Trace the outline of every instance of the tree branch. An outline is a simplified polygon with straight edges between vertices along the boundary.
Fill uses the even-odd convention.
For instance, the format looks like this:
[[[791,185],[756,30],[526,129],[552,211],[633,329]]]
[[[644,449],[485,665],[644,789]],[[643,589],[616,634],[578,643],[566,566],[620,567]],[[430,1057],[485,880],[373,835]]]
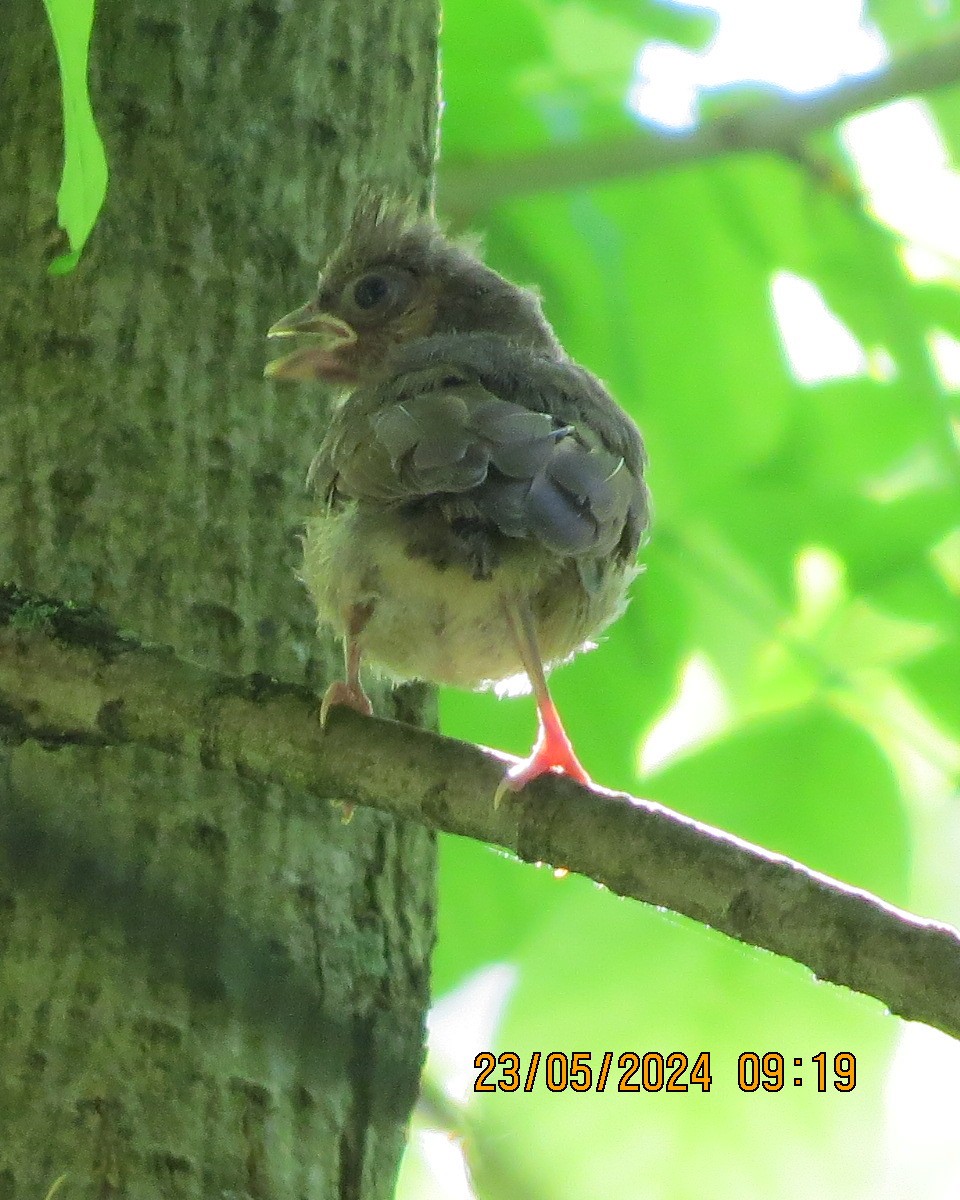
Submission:
[[[96,611],[31,597],[9,584],[0,586],[0,728],[8,742],[34,738],[53,748],[69,744],[138,745],[201,762],[205,767],[284,785],[294,796],[368,806],[442,830],[501,845],[524,859],[566,867],[618,893],[686,915],[738,939],[806,964],[817,977],[875,997],[896,1014],[960,1037],[960,935],[954,928],[912,915],[796,863],[648,801],[613,792],[588,792],[564,777],[546,776],[494,812],[492,798],[507,757],[423,730],[338,709],[326,732],[319,730],[316,699],[309,690],[259,676],[233,679],[179,660],[166,648],[144,645],[116,630]]]
[[[768,100],[713,118],[687,134],[655,133],[639,125],[634,134],[604,142],[564,144],[506,158],[442,164],[440,175],[440,207],[445,211],[463,215],[519,194],[600,184],[734,153],[771,151],[796,159],[804,138],[858,113],[906,97],[930,93],[960,83],[960,35],[918,50],[869,75],[854,77],[824,91],[795,97],[771,86]],[[711,96],[742,93],[743,87],[715,90]]]

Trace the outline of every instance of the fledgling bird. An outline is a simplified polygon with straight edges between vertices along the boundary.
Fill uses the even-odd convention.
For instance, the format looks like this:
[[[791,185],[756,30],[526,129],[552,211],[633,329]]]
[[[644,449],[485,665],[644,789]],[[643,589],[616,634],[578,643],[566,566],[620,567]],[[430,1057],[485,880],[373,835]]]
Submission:
[[[471,249],[447,237],[435,221],[380,198],[366,198],[322,271],[316,297],[272,326],[267,336],[301,340],[299,348],[269,363],[264,374],[277,380],[319,380],[337,388],[341,396],[307,478],[319,502],[306,527],[303,575],[322,622],[343,638],[346,680],[331,683],[321,704],[322,723],[337,704],[372,712],[358,673],[364,659],[393,676],[478,690],[525,671],[536,699],[540,730],[531,755],[506,773],[494,801],[550,769],[559,770],[588,785],[548,690],[545,668],[569,658],[622,612],[649,512],[640,432],[598,379],[567,357],[532,291],[513,284],[482,263]]]

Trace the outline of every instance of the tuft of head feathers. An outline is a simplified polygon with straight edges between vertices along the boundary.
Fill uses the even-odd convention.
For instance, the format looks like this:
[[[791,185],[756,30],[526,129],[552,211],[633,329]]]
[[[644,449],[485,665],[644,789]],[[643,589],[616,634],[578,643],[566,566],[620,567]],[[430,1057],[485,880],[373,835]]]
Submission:
[[[339,300],[350,281],[383,265],[410,272],[420,285],[412,304],[429,306],[431,311],[425,328],[417,327],[423,334],[465,332],[496,332],[519,344],[526,344],[552,356],[565,357],[544,314],[537,291],[512,283],[481,261],[478,236],[450,237],[432,214],[418,212],[413,203],[388,194],[367,192],[361,195],[345,235],[330,255],[320,274],[316,304],[320,310],[336,312]]]
[[[349,223],[341,241],[334,247],[320,273],[321,287],[326,279],[346,280],[369,268],[371,263],[401,265],[416,261],[423,271],[428,271],[437,253],[436,241],[447,240],[438,222],[432,214],[420,211],[413,200],[383,191],[363,190],[359,196]]]

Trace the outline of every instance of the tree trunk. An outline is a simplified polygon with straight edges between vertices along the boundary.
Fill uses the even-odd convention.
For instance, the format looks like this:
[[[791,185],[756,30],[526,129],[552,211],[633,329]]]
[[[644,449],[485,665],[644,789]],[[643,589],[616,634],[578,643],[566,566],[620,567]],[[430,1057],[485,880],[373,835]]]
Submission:
[[[282,390],[261,380],[268,323],[309,296],[319,256],[336,240],[363,179],[426,195],[437,140],[436,2],[391,0],[364,8],[345,0],[295,7],[272,0],[100,0],[94,32],[90,85],[112,172],[105,211],[75,274],[48,278],[61,154],[60,85],[40,5],[9,5],[0,53],[0,574],[34,590],[102,606],[124,626],[206,664],[322,685],[340,667],[339,650],[316,639],[310,607],[296,578],[305,468],[321,435],[325,404],[316,389]],[[0,749],[0,1200],[40,1200],[65,1172],[64,1200],[371,1198],[390,1196],[418,1079],[434,912],[434,844],[427,831],[363,810],[345,825],[337,808],[310,818],[296,796],[191,768],[159,754],[20,744]],[[380,690],[379,711],[415,716],[417,693]]]

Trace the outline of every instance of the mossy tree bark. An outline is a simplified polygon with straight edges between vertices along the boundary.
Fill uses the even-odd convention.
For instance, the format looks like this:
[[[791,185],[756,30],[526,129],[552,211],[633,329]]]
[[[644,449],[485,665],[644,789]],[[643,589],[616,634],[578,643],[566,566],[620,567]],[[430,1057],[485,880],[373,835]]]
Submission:
[[[0,45],[0,575],[40,592],[101,605],[124,625],[195,660],[234,672],[259,671],[320,687],[340,663],[337,649],[317,642],[308,603],[295,577],[304,470],[326,419],[317,391],[281,391],[261,380],[268,323],[307,297],[318,259],[342,228],[361,180],[425,196],[436,152],[436,0],[391,0],[371,6],[332,0],[294,7],[276,0],[102,0],[97,6],[90,81],[112,172],[106,208],[78,270],[67,278],[48,278],[62,150],[56,59],[38,5],[12,5]],[[69,1197],[310,1199],[390,1196],[420,1067],[434,906],[434,843],[425,829],[362,810],[345,826],[335,806],[318,822],[278,789],[238,784],[148,751],[42,747],[0,747],[0,1200],[41,1200],[56,1177],[67,1172]],[[416,716],[417,694],[378,695],[379,711]]]

